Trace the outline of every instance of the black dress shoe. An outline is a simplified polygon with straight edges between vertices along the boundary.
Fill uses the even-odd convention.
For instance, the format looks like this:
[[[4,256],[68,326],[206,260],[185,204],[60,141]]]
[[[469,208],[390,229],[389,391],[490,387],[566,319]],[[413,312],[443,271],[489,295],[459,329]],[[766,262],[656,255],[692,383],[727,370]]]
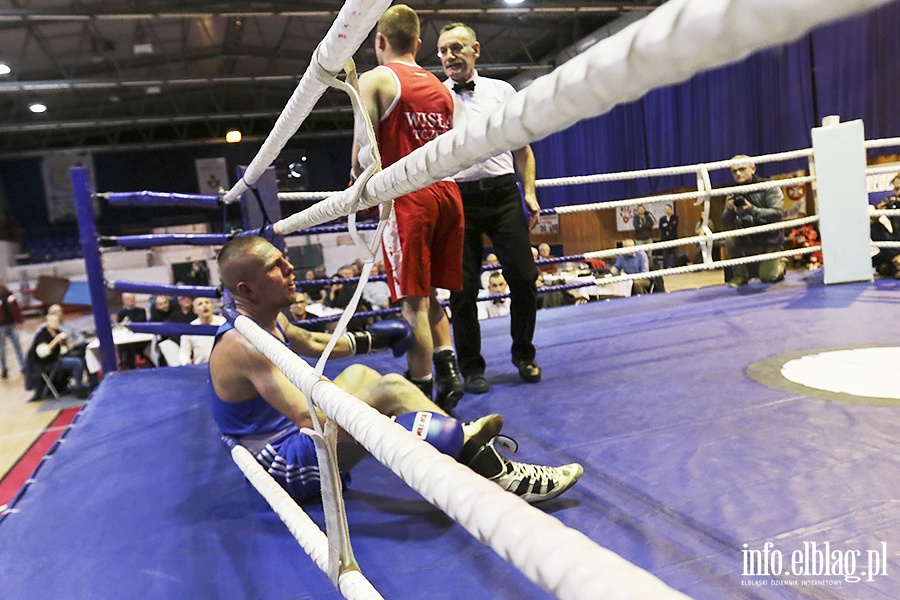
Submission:
[[[541,380],[542,372],[540,366],[533,360],[529,361],[513,361],[513,364],[517,367],[520,378],[524,381],[530,383],[536,383]]]
[[[482,373],[475,373],[465,376],[464,389],[466,393],[479,394],[487,393],[490,389],[490,384],[487,382]]]

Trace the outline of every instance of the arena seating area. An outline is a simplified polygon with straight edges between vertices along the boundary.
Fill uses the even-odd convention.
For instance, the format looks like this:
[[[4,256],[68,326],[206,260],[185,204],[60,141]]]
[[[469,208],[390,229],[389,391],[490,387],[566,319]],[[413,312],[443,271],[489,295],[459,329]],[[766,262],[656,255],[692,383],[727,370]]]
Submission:
[[[37,264],[62,260],[83,258],[79,239],[76,234],[58,234],[52,235],[29,236],[22,240],[20,252],[16,257],[17,264]]]

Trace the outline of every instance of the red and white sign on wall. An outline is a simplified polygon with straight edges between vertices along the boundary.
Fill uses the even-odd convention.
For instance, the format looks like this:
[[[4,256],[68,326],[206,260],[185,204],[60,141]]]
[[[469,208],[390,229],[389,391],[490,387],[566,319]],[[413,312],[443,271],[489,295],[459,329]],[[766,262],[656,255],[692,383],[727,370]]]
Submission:
[[[203,158],[195,159],[196,170],[198,179],[199,194],[217,194],[220,188],[229,189],[226,159],[222,157],[217,158]]]

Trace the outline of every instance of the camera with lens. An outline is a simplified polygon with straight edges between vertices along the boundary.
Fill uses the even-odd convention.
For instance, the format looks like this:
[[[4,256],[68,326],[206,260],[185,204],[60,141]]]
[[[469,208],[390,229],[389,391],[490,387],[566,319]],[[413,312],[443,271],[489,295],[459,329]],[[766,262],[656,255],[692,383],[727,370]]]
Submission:
[[[735,207],[742,208],[747,207],[750,203],[749,198],[744,194],[733,194],[732,197],[732,201]]]
[[[890,196],[882,201],[880,208],[888,210],[892,210],[900,208],[900,198],[894,196]]]

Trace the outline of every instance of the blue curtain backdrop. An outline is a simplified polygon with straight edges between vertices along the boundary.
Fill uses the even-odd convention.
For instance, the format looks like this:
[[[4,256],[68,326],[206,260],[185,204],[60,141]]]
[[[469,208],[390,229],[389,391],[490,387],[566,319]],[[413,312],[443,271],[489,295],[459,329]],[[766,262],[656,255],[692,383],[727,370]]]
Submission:
[[[646,168],[646,152],[641,136],[644,129],[644,118],[641,103],[637,102],[617,107],[602,117],[578,124],[533,145],[536,156],[538,179],[575,175],[587,175],[603,172],[627,171]],[[546,188],[539,192],[542,207],[548,207],[587,203],[648,193],[650,189],[646,181],[630,180],[622,182]]]
[[[900,18],[900,3],[893,3],[873,13],[817,30],[789,45],[761,51],[736,64],[700,74],[679,85],[656,89],[640,100],[614,109],[610,113],[581,123],[533,144],[537,159],[538,179],[682,165],[730,158],[736,154],[766,154],[811,147],[810,131],[825,115],[838,114],[843,120],[864,119],[868,138],[900,136],[900,44],[894,42]],[[694,175],[544,189],[539,193],[542,206],[551,207],[634,197],[682,186],[696,186]],[[807,167],[805,159],[777,164],[777,172]],[[724,184],[731,180],[727,171],[712,172],[713,184]],[[764,165],[759,172],[769,174]]]
[[[900,24],[900,3],[895,2],[875,12],[835,25],[822,28],[812,33],[812,51],[815,68],[815,90],[820,118],[832,114],[840,115],[842,120],[863,119],[867,139],[900,136],[900,43],[897,38],[897,31]]]
[[[802,148],[811,145],[810,128],[814,125],[808,44],[801,42],[785,47],[759,53],[737,64],[699,75],[681,85],[653,91],[644,98],[645,134],[648,163],[654,167],[681,165],[729,158],[736,154],[761,154]],[[682,185],[695,185],[695,177],[685,178],[661,178],[656,185],[663,190]],[[731,180],[726,170],[712,172],[713,184]]]

